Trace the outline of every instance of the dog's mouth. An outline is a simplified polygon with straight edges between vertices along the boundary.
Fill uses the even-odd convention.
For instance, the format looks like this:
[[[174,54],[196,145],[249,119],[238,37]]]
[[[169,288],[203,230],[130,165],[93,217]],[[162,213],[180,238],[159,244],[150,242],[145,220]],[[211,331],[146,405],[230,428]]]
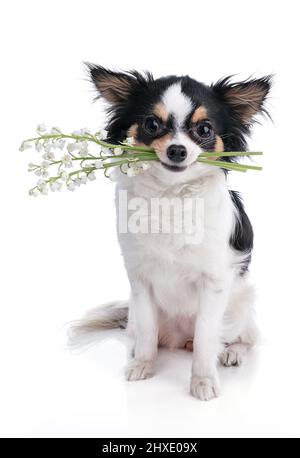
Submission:
[[[167,164],[163,162],[160,163],[168,170],[175,172],[179,172],[183,171],[187,169],[187,166],[183,166],[173,165]]]

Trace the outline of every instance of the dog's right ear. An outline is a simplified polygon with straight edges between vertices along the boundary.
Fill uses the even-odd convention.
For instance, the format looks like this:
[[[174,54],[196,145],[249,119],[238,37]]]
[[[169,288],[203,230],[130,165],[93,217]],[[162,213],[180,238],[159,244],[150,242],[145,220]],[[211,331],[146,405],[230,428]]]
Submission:
[[[91,79],[95,86],[99,94],[99,96],[104,98],[108,102],[113,105],[117,105],[123,102],[132,94],[142,86],[145,86],[152,79],[152,75],[148,73],[144,76],[136,71],[128,72],[116,72],[103,68],[105,67],[87,63],[87,64]]]

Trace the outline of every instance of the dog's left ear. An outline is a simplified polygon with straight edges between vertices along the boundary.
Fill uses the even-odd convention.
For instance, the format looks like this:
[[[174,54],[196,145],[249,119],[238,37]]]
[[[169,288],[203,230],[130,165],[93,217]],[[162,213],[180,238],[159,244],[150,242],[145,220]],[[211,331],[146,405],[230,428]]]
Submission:
[[[232,111],[239,119],[244,124],[248,124],[257,113],[266,113],[266,109],[264,107],[264,103],[271,88],[272,80],[272,76],[269,75],[258,79],[251,79],[240,82],[231,82],[231,77],[227,77],[219,81],[212,86],[213,91],[226,103],[229,105]]]
[[[100,97],[102,97],[113,106],[118,105],[125,101],[129,96],[135,92],[142,86],[146,85],[151,80],[152,76],[150,73],[146,73],[145,76],[135,71],[127,72],[116,72],[105,68],[101,66],[87,63],[88,70],[91,78],[98,92]]]

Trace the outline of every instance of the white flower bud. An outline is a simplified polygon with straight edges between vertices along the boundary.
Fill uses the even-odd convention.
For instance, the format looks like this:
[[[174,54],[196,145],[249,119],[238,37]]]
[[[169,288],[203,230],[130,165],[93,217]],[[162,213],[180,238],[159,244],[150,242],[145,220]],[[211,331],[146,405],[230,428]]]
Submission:
[[[63,185],[63,183],[59,181],[56,181],[57,187],[57,191],[59,191],[60,192]]]
[[[67,185],[68,190],[72,192],[76,190],[75,189],[76,187],[74,182],[72,180],[72,182],[68,184],[68,187]]]
[[[45,186],[46,186],[46,184],[45,180],[39,179],[41,180],[38,180],[37,184],[38,188]]]
[[[58,148],[61,150],[64,148],[66,141],[62,139],[60,139],[57,143]]]
[[[133,146],[135,142],[135,141],[134,137],[129,137],[127,138],[125,143],[131,146]]]
[[[114,150],[114,154],[117,156],[118,156],[122,155],[123,151],[122,149],[118,147],[119,148],[115,148]]]
[[[45,160],[46,161],[42,161],[41,166],[42,168],[47,169],[49,167],[50,163],[49,162]]]
[[[79,155],[82,157],[84,157],[88,155],[88,143],[85,141],[77,143],[79,151]]]
[[[21,151],[25,151],[23,150],[30,149],[32,147],[32,143],[28,141],[23,141],[19,149]]]
[[[49,161],[53,161],[55,158],[54,153],[52,152],[48,152],[44,154],[43,155],[42,157],[46,160]]]
[[[63,181],[67,181],[69,179],[69,175],[68,173],[64,171],[64,173],[63,171],[60,175],[60,177]]]
[[[58,190],[58,185],[56,181],[52,183],[51,182],[50,187],[51,191],[54,192]]]
[[[101,160],[97,160],[96,159],[95,164],[96,169],[101,169],[103,166],[103,161]]]
[[[42,151],[43,147],[43,145],[41,141],[37,141],[35,144],[35,148],[37,152],[38,152]]]
[[[38,195],[38,191],[35,189],[33,189],[29,191],[29,195],[35,197],[39,196]]]
[[[72,152],[76,150],[78,148],[76,143],[69,143],[67,146],[67,150],[70,152]]]
[[[51,143],[47,143],[44,147],[44,148],[47,153],[51,153],[54,147],[55,146]]]
[[[87,177],[90,181],[94,181],[96,178],[96,176],[94,172],[93,171],[91,172],[87,175]]]
[[[39,124],[37,127],[37,131],[38,133],[42,133],[46,132],[47,128],[45,124],[43,123]]]
[[[62,162],[64,166],[69,168],[73,166],[72,159],[72,157],[68,154],[64,154],[62,158]]]
[[[103,155],[106,156],[110,155],[112,154],[110,149],[105,147],[102,147],[101,150]]]

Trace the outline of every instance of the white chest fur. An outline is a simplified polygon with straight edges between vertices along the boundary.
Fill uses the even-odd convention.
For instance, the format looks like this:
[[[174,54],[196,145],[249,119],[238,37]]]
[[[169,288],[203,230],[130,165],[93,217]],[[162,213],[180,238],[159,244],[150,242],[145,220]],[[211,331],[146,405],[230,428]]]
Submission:
[[[229,239],[234,225],[234,208],[228,191],[224,174],[220,170],[209,176],[195,179],[187,183],[180,183],[171,185],[161,183],[150,174],[145,173],[134,178],[120,177],[116,188],[117,216],[121,215],[120,208],[119,193],[126,191],[127,206],[134,199],[143,199],[147,204],[143,216],[147,218],[148,228],[146,233],[128,231],[119,235],[119,240],[125,264],[129,277],[139,277],[150,284],[160,307],[170,312],[170,308],[175,313],[179,314],[184,302],[185,313],[194,313],[196,305],[194,295],[198,283],[205,277],[217,280],[232,265],[233,253],[229,245]],[[159,226],[152,220],[158,216],[151,213],[151,199],[174,199],[200,199],[202,204],[201,217],[197,222],[201,236],[198,241],[193,240],[185,233],[162,233],[160,224],[158,232],[152,233],[150,228]],[[186,207],[185,214],[190,210]],[[132,213],[129,208],[128,214]]]

